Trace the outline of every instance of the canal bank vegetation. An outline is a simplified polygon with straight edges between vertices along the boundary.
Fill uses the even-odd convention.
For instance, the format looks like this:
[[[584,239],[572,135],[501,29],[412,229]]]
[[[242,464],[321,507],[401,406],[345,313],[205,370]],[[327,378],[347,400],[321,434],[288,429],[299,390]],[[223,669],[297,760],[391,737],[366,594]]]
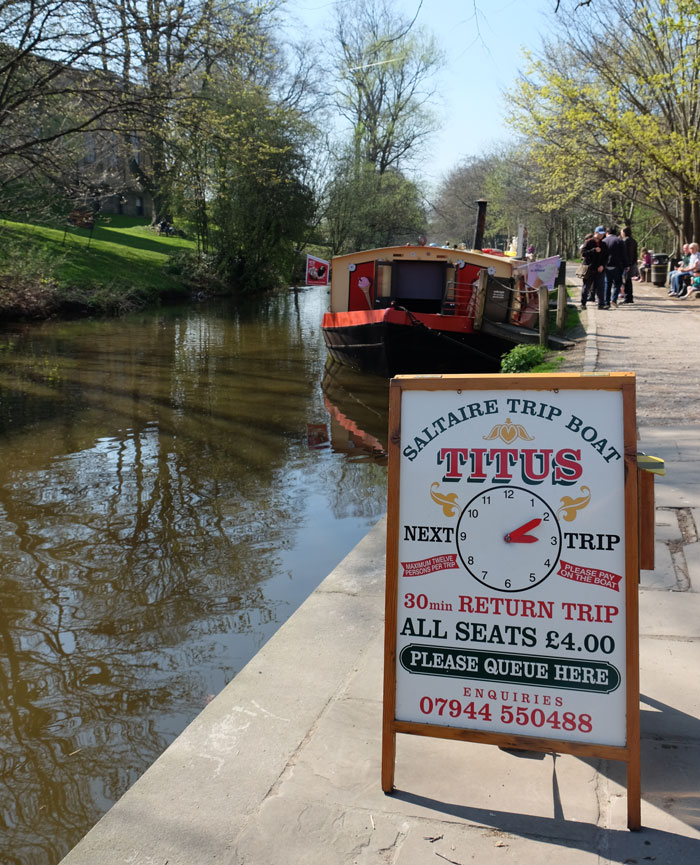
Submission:
[[[64,227],[52,227],[0,220],[0,314],[5,318],[41,318],[56,314],[69,315],[118,314],[148,305],[154,305],[165,299],[186,298],[193,286],[193,279],[184,279],[177,266],[178,254],[189,254],[194,248],[193,242],[181,237],[163,237],[156,234],[144,218],[113,216],[98,219],[93,230]]]
[[[519,344],[509,351],[503,354],[501,358],[501,372],[507,374],[523,373],[527,372],[534,373],[546,373],[558,371],[564,359],[562,355],[549,350],[546,346],[535,344]]]

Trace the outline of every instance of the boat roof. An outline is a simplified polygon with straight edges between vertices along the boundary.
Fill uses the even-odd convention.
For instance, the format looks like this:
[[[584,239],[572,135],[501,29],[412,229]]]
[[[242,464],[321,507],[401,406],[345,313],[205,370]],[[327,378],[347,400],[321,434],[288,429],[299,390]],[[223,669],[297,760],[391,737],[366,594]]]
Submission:
[[[468,264],[472,264],[481,267],[493,267],[496,277],[510,277],[514,266],[525,264],[524,262],[507,256],[491,254],[476,250],[469,250],[430,246],[410,245],[403,245],[381,248],[369,249],[338,256],[332,257],[332,266],[336,269],[344,264],[358,263],[376,260],[448,261],[453,262],[461,260]]]

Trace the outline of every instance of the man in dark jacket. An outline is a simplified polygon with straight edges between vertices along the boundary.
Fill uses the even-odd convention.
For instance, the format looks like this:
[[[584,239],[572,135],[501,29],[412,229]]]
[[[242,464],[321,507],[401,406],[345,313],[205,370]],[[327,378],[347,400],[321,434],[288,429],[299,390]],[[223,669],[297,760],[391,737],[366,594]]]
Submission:
[[[608,257],[608,249],[604,241],[605,230],[604,226],[598,226],[589,240],[585,241],[580,250],[583,264],[587,266],[586,274],[583,279],[581,306],[585,309],[587,299],[593,300],[597,299],[598,309],[604,309],[604,288],[605,282],[604,275],[605,267]]]
[[[631,228],[626,226],[621,230],[622,239],[624,244],[627,263],[626,269],[624,273],[624,303],[629,304],[633,303],[633,285],[632,278],[638,276],[638,245],[636,240],[632,235]]]
[[[605,267],[605,301],[604,308],[609,309],[611,304],[616,307],[621,288],[623,273],[628,264],[623,240],[619,237],[615,226],[610,226],[607,230],[604,242],[608,249],[608,257]]]

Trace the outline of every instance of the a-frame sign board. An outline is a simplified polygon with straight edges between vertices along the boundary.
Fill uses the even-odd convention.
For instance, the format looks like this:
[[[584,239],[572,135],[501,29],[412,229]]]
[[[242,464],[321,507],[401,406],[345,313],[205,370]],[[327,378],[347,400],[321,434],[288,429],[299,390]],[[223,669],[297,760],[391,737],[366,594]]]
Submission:
[[[634,373],[603,375],[400,376],[390,381],[389,476],[382,786],[386,793],[394,788],[397,732],[623,761],[627,764],[628,828],[640,829],[637,458]]]

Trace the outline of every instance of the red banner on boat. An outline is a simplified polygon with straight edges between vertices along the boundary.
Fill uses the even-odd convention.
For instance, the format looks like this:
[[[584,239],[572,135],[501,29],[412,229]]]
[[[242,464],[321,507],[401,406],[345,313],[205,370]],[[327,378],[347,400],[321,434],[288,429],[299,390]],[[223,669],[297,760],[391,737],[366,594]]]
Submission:
[[[593,568],[579,567],[560,559],[560,567],[558,573],[561,576],[574,581],[594,585],[599,585],[619,592],[619,585],[621,580],[621,576],[610,572]]]
[[[306,269],[306,285],[328,285],[329,281],[330,263],[327,261],[307,254]]]
[[[413,562],[401,562],[404,569],[403,577],[409,577],[420,576],[447,569],[458,568],[456,554],[445,554]]]

